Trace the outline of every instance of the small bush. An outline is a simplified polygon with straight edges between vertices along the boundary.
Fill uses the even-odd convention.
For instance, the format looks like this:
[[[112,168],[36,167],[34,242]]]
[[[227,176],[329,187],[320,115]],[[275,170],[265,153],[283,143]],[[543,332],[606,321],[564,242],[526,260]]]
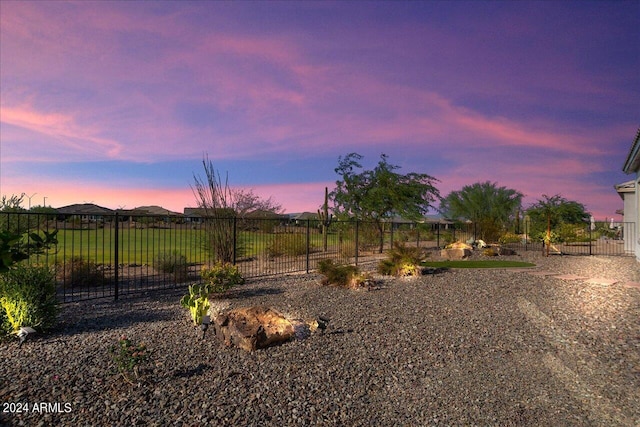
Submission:
[[[456,240],[454,237],[453,233],[452,233],[448,231],[447,232],[443,232],[440,236],[440,240],[446,245],[450,244],[455,242]]]
[[[153,262],[154,268],[159,272],[169,274],[173,274],[176,280],[177,281],[181,281],[187,278],[188,269],[187,258],[176,250],[171,252],[161,252],[156,255]]]
[[[66,284],[74,287],[95,286],[100,286],[106,284],[108,281],[105,276],[104,272],[95,262],[84,259],[80,257],[73,257],[70,259],[58,264],[57,275],[58,280],[62,281]]]
[[[497,251],[493,248],[488,248],[483,251],[483,255],[492,257],[497,256],[499,255],[498,251]]]
[[[350,240],[349,241],[345,241],[340,244],[340,245],[339,251],[342,257],[348,258],[355,257],[355,251],[356,249],[355,242],[354,242]]]
[[[307,250],[307,245],[306,238],[303,234],[275,234],[272,240],[267,247],[268,256],[275,257],[286,255],[291,256],[298,256],[306,254]]]
[[[29,326],[42,331],[49,329],[55,324],[58,308],[58,303],[56,297],[56,286],[55,273],[47,266],[34,266],[18,265],[0,276],[0,298],[2,329],[5,333],[17,331],[21,326]]]
[[[405,245],[401,243],[395,243],[393,248],[387,252],[387,259],[381,261],[378,266],[378,273],[385,275],[390,275],[398,277],[411,276],[420,275],[422,270],[421,265],[425,258],[425,254],[422,248]]]
[[[502,235],[498,240],[499,244],[519,243],[522,241],[522,237],[516,234],[507,232]]]
[[[576,242],[581,240],[578,235],[578,231],[582,231],[582,226],[578,226],[570,224],[564,224],[564,223],[559,226],[557,230],[558,236],[558,241],[568,243]],[[588,241],[588,238],[585,240]]]
[[[127,382],[132,383],[137,382],[139,375],[139,365],[149,360],[149,352],[145,345],[141,343],[137,344],[130,339],[123,335],[119,340],[117,345],[113,345],[110,350],[115,364],[118,371],[124,378]]]
[[[370,284],[371,280],[367,275],[359,273],[358,267],[351,265],[338,265],[333,263],[333,260],[329,259],[319,261],[318,266],[318,272],[324,275],[323,285],[332,285],[350,288],[359,288]]]
[[[367,223],[361,223],[358,232],[358,247],[359,251],[370,251],[374,250],[378,248],[380,244],[380,238],[381,240],[380,231],[373,224]]]
[[[201,271],[201,278],[205,281],[208,288],[208,294],[213,293],[222,293],[230,289],[235,286],[243,284],[244,280],[237,266],[227,263],[218,262],[210,267],[203,267]]]

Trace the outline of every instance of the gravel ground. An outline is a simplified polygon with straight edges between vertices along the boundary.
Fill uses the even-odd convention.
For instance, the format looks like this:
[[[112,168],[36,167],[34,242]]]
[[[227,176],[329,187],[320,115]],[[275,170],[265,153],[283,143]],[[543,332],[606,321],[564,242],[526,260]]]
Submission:
[[[416,278],[380,280],[376,289],[354,291],[318,285],[318,275],[297,275],[251,281],[214,303],[219,309],[260,304],[274,307],[292,318],[313,319],[321,315],[331,319],[327,332],[254,353],[221,346],[211,335],[202,340],[178,302],[183,290],[126,298],[120,301],[95,301],[65,305],[57,333],[32,337],[19,349],[15,341],[0,342],[0,424],[89,426],[140,425],[230,426],[267,425],[387,426],[464,425],[539,425],[592,426],[640,425],[640,290],[623,284],[640,281],[640,267],[631,257],[544,257],[529,253],[525,257],[538,265],[533,271],[614,279],[618,284],[606,285],[532,274],[532,270],[452,270]],[[115,371],[109,349],[123,334],[148,346],[152,359],[141,367],[139,385],[128,384]]]

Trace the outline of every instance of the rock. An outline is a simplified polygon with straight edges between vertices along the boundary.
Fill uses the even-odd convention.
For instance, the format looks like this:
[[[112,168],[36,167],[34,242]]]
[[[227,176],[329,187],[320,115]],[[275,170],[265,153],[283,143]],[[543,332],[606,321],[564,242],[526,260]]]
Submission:
[[[215,336],[227,346],[236,346],[248,351],[264,348],[288,341],[294,337],[295,333],[293,324],[280,313],[272,308],[255,306],[246,308],[238,308],[219,315],[213,320],[213,328]]]
[[[457,260],[466,258],[470,256],[472,252],[470,249],[462,248],[450,248],[441,250],[441,257],[445,258],[449,260]]]
[[[499,247],[498,250],[499,255],[503,256],[516,255],[516,253],[513,249],[501,247]]]
[[[456,242],[449,245],[447,245],[445,249],[466,249],[470,251],[474,249],[473,248],[471,245],[461,242]]]

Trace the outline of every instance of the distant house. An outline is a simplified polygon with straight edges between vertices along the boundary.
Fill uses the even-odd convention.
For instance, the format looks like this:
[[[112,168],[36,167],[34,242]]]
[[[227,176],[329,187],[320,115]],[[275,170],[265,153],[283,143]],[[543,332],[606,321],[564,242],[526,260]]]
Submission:
[[[278,220],[285,221],[289,219],[288,215],[284,214],[280,214],[272,211],[264,210],[256,210],[246,213],[244,216],[245,219],[263,219]]]
[[[141,216],[146,218],[151,217],[156,221],[167,222],[176,221],[174,220],[182,219],[182,213],[174,212],[160,206],[154,205],[150,206],[143,206],[137,207],[127,212],[135,221],[135,216]]]
[[[318,214],[313,212],[304,212],[300,213],[295,213],[289,214],[289,220],[295,224],[299,224],[302,222],[306,222],[307,220],[311,220],[316,221],[319,219]]]
[[[640,225],[640,191],[638,190],[640,187],[640,129],[639,127],[629,153],[622,169],[627,174],[635,174],[635,179],[629,182],[619,185],[623,186],[622,192],[616,188],[625,202],[624,221],[628,223],[634,223],[635,225],[631,227],[633,230],[631,237],[628,233],[625,237],[630,239],[633,243],[633,250],[639,263],[640,261],[640,241],[638,229]]]
[[[201,223],[206,215],[205,209],[201,208],[184,207],[184,217],[186,222]]]
[[[179,217],[183,215],[180,213],[171,211],[160,206],[153,205],[151,206],[143,206],[137,207],[133,209],[132,213],[135,213],[147,215],[159,217]]]
[[[229,208],[225,209],[208,209],[197,207],[198,208],[190,207],[185,207],[183,216],[185,221],[193,223],[199,223],[204,222],[204,218],[210,217],[225,218],[232,218],[236,215],[233,210]]]
[[[92,222],[99,221],[104,221],[104,217],[112,215],[116,212],[114,210],[89,203],[83,204],[74,204],[61,207],[56,209],[59,216],[62,220],[71,219],[79,219],[82,221],[88,221]]]
[[[399,229],[405,227],[411,228],[415,228],[416,224],[429,225],[431,230],[442,229],[447,229],[455,223],[440,215],[426,215],[421,218],[417,220],[409,220],[404,218],[400,216],[395,216],[385,221],[392,224],[393,229]]]

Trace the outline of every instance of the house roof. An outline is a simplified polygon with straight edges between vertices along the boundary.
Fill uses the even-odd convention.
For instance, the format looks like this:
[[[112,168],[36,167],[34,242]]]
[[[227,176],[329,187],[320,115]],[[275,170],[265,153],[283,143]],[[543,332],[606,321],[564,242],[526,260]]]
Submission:
[[[83,204],[74,204],[57,208],[58,213],[62,214],[73,215],[106,215],[115,213],[113,210],[93,204],[89,203]]]
[[[308,220],[306,219],[312,220],[316,220],[318,219],[318,215],[317,213],[309,212],[303,212],[301,213],[293,213],[289,214],[290,219],[293,220]]]
[[[636,190],[636,188],[635,181],[631,180],[620,184],[615,185],[614,187],[621,198],[624,199],[624,194],[628,193],[630,194],[634,194]]]
[[[625,173],[629,174],[640,170],[640,127],[639,127],[629,153],[625,162],[622,169]]]
[[[264,210],[258,210],[254,210],[250,212],[246,213],[245,218],[256,219],[284,219],[289,217],[285,214],[280,214],[276,212]]]
[[[184,207],[184,216],[192,218],[204,217],[211,216],[217,216],[221,218],[226,218],[233,217],[235,212],[230,208],[207,208],[209,209],[198,207]]]
[[[136,213],[152,215],[157,216],[181,216],[181,213],[174,212],[157,205],[153,205],[149,206],[144,206],[136,207],[131,213]]]

